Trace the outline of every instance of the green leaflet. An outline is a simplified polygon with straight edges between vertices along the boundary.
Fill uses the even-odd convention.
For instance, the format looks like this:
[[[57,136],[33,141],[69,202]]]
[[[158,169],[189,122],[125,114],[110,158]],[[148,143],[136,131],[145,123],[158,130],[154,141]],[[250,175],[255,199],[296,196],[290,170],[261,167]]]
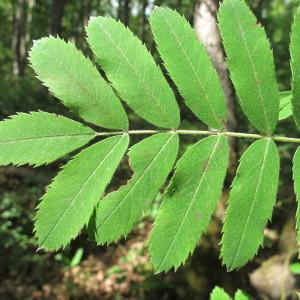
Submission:
[[[273,57],[265,32],[243,0],[224,0],[219,10],[218,18],[219,22],[219,26],[224,45],[232,80],[238,94],[241,106],[245,114],[252,124],[260,131],[267,134],[271,134],[274,130],[278,121],[279,105],[278,87],[276,81]]]
[[[123,156],[128,146],[129,138],[128,135],[118,136],[105,139],[84,150],[72,159],[55,178],[41,202],[36,216],[35,229],[40,248],[53,249],[57,249],[61,247],[65,247],[72,239],[76,237],[82,228],[89,220],[92,214],[93,210],[111,179]]]
[[[295,16],[294,21],[292,28],[291,39],[290,51],[291,59],[292,81],[292,99],[293,113],[296,124],[300,129],[300,7],[299,7]]]
[[[160,133],[145,139],[132,147],[129,153],[129,158],[130,164],[134,173],[133,178],[129,181],[127,185],[121,187],[118,191],[108,194],[105,198],[101,200],[97,209],[95,223],[95,239],[99,244],[110,243],[129,233],[133,226],[141,217],[145,209],[156,196],[172,168],[177,156],[179,141],[177,134],[169,133]]]
[[[119,100],[113,92],[111,88],[101,77],[99,73],[89,59],[85,58],[83,54],[77,50],[73,44],[50,36],[51,37],[41,39],[35,42],[30,52],[29,58],[31,65],[38,77],[49,90],[66,105],[85,120],[92,123],[106,128],[115,129],[128,129],[128,120],[125,112]]]
[[[229,149],[226,137],[220,135],[206,138],[195,144],[189,148],[176,165],[176,171],[166,192],[163,197],[163,202],[150,237],[149,248],[152,263],[157,272],[167,271],[173,267],[176,269],[185,261],[195,248],[202,234],[206,229],[216,205],[218,199],[221,194],[229,158]]]
[[[152,14],[150,19],[151,27],[160,54],[171,77],[177,86],[187,105],[199,119],[211,127],[221,129],[225,126],[227,115],[225,103],[225,99],[218,76],[204,47],[197,39],[195,33],[185,18],[180,16],[177,12],[166,8],[156,8]]]
[[[235,295],[234,300],[250,300],[250,298],[244,294],[241,290],[238,290]]]
[[[289,269],[292,274],[296,275],[300,275],[300,263],[298,262],[294,262],[296,263],[292,263],[289,265]]]
[[[279,96],[280,98],[280,107],[279,116],[279,120],[283,120],[289,117],[293,114],[292,109],[292,102],[291,104],[292,97],[292,93],[289,91],[283,91],[285,92],[280,92]]]
[[[13,116],[6,120],[0,122],[0,165],[6,165],[10,164],[21,165],[28,164],[38,166],[49,163],[78,148],[86,144],[95,137],[95,132],[91,129],[79,123],[67,118],[44,112],[33,112],[29,114],[23,113]]]
[[[231,299],[228,295],[223,289],[219,287],[215,287],[212,292],[210,296],[210,300],[231,300]]]
[[[300,148],[299,146],[294,156],[293,163],[293,175],[294,185],[294,189],[296,193],[296,197],[298,205],[298,207],[296,215],[296,221],[297,241],[299,245],[300,243],[300,213],[299,215],[300,207],[300,200],[299,202],[300,196]]]
[[[97,57],[108,78],[120,95],[136,113],[149,122],[159,127],[168,128],[177,128],[179,124],[180,120],[179,110],[173,93],[162,73],[145,47],[123,24],[111,18],[98,17],[91,19],[86,29],[90,46]]]
[[[263,231],[266,224],[272,214],[272,210],[276,200],[279,172],[279,157],[277,148],[274,142],[270,139],[261,139],[252,144],[241,157],[237,173],[232,185],[232,189],[230,193],[229,204],[226,215],[223,230],[221,255],[224,263],[227,267],[229,271],[241,267],[255,255],[259,247],[263,241]]]

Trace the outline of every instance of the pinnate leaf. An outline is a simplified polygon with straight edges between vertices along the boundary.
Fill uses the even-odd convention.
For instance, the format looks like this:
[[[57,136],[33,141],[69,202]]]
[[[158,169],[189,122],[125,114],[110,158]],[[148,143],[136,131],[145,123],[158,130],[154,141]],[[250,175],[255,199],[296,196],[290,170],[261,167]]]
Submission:
[[[227,116],[226,112],[225,99],[218,76],[204,47],[198,40],[193,30],[186,19],[173,10],[166,8],[156,8],[152,14],[150,21],[152,31],[154,35],[158,50],[171,77],[177,86],[187,105],[199,119],[211,127],[221,129],[224,127]]]
[[[107,76],[124,101],[140,116],[149,122],[159,127],[168,128],[177,128],[180,121],[179,111],[174,94],[168,85],[161,71],[154,61],[144,45],[121,23],[111,18],[99,17],[91,19],[87,28],[88,41],[94,53],[99,60],[100,64]]]
[[[156,272],[167,271],[173,267],[176,269],[185,261],[192,252],[199,241],[202,234],[206,229],[213,213],[218,199],[221,194],[229,158],[229,149],[226,137],[220,135],[206,138],[195,144],[188,149],[177,164],[175,173],[167,190],[163,197],[163,202],[150,237],[149,245],[151,260]]]
[[[30,52],[29,58],[31,65],[38,77],[50,91],[66,105],[86,121],[106,128],[117,129],[128,129],[128,120],[125,112],[119,100],[110,87],[101,77],[99,73],[90,60],[88,59],[80,52],[76,48],[71,42],[67,43],[61,39],[50,36],[39,40],[35,42]]]
[[[33,112],[29,114],[25,113],[20,113],[5,120],[0,122],[0,165],[6,165],[10,164],[21,165],[28,164],[38,166],[49,163],[82,146],[87,143],[95,137],[95,132],[91,129],[79,123],[67,118],[44,112]]]
[[[124,154],[128,146],[129,138],[127,134],[122,135],[109,138],[95,144],[84,150],[76,156],[62,170],[53,181],[38,208],[35,224],[35,229],[38,240],[39,246],[46,249],[57,249],[61,247],[65,247],[73,238],[75,238],[83,227],[89,220],[93,212],[95,206],[104,192],[105,188],[110,181]]]
[[[155,197],[158,193],[160,188],[164,183],[170,171],[171,171],[177,155],[179,141],[177,134],[169,133],[160,133],[145,139],[132,147],[129,153],[129,161],[134,173],[133,178],[129,181],[127,185],[121,187],[118,191],[108,194],[105,198],[101,200],[97,209],[95,223],[95,239],[99,244],[110,243],[129,233],[133,226],[141,217],[144,211]]]
[[[291,59],[292,81],[292,99],[293,113],[296,124],[300,129],[300,6],[297,11],[295,16],[294,21],[292,28],[291,39],[290,51]]]
[[[253,14],[243,0],[224,0],[219,10],[218,18],[219,22],[219,26],[224,45],[231,77],[239,98],[241,106],[245,114],[255,128],[264,133],[269,134],[273,132],[277,124],[279,111],[279,103],[278,88],[276,80],[273,55],[265,33]]]
[[[252,144],[241,157],[237,173],[232,185],[232,189],[230,193],[229,204],[226,215],[223,230],[221,255],[224,263],[230,271],[237,268],[241,267],[255,255],[259,247],[263,241],[263,231],[272,214],[272,210],[276,200],[279,172],[279,156],[277,148],[274,142],[270,139],[261,139]]]

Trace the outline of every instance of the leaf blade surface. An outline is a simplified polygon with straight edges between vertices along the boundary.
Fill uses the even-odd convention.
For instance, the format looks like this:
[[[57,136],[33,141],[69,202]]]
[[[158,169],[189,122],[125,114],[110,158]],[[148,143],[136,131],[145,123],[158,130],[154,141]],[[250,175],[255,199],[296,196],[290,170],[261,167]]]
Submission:
[[[163,197],[163,201],[157,217],[150,237],[149,246],[151,261],[157,273],[158,272],[167,271],[173,267],[176,268],[185,261],[195,248],[202,234],[206,229],[213,213],[217,202],[221,194],[229,159],[229,150],[227,138],[221,135],[206,138],[200,141],[189,148],[177,164],[175,173],[167,190]]]
[[[284,91],[279,94],[280,98],[280,107],[279,116],[279,120],[283,120],[286,119],[292,115],[293,115],[292,105],[291,100],[292,102],[292,92],[288,91]]]
[[[87,224],[93,212],[95,206],[104,192],[106,186],[110,181],[124,154],[128,146],[129,139],[128,135],[125,135],[108,138],[91,146],[80,153],[71,160],[56,177],[50,186],[39,205],[37,214],[36,215],[35,230],[40,248],[51,249],[57,249],[65,246],[79,233],[83,226]]]
[[[95,132],[91,129],[79,123],[67,118],[44,112],[33,112],[29,114],[25,113],[20,113],[6,120],[0,122],[0,165],[6,165],[10,164],[21,165],[28,164],[38,166],[52,162],[70,152],[86,144],[95,137]]]
[[[160,133],[145,139],[132,147],[129,153],[129,158],[130,164],[134,173],[133,178],[129,181],[127,185],[123,186],[117,191],[111,193],[101,200],[97,208],[95,220],[95,239],[99,244],[110,243],[129,233],[133,226],[141,217],[143,212],[158,193],[160,188],[165,181],[172,168],[176,158],[178,149],[178,135],[171,133]]]
[[[221,129],[224,127],[227,117],[224,94],[216,71],[204,47],[198,40],[195,33],[185,18],[181,16],[176,12],[167,8],[156,8],[150,18],[151,29],[154,35],[158,50],[171,77],[177,86],[187,105],[199,119],[210,127]]]
[[[235,295],[234,300],[251,300],[247,295],[240,290],[238,290]]]
[[[223,289],[219,287],[215,287],[212,292],[210,296],[210,300],[231,300],[231,299],[228,295]]]
[[[121,23],[111,18],[98,17],[91,19],[86,29],[88,37],[88,41],[101,66],[104,70],[108,78],[123,100],[140,116],[149,122],[159,127],[166,128],[177,128],[180,121],[179,109],[172,91],[168,85],[161,71],[143,44]]]
[[[274,142],[270,139],[261,139],[252,144],[241,157],[239,166],[233,183],[228,202],[229,202],[224,223],[223,230],[221,256],[229,271],[241,267],[251,259],[256,253],[263,240],[263,231],[267,222],[271,217],[273,208],[275,204],[278,184],[279,172],[279,157],[278,150]]]
[[[128,129],[128,120],[125,111],[116,95],[114,93],[110,86],[106,83],[90,60],[83,55],[71,42],[67,43],[61,39],[50,36],[39,40],[35,42],[29,54],[29,58],[31,65],[38,77],[49,90],[69,108],[76,113],[86,121],[105,128],[116,129]]]
[[[300,212],[299,214],[300,208],[300,200],[299,202],[300,196],[300,148],[299,146],[294,155],[293,162],[293,171],[294,189],[296,194],[297,206],[296,219],[296,223],[297,241],[299,245],[300,243]]]
[[[291,38],[290,51],[291,59],[292,81],[292,97],[293,115],[298,128],[300,128],[300,57],[300,29],[300,8],[298,8],[295,16],[292,28]]]
[[[220,31],[227,56],[227,60],[232,80],[237,92],[241,106],[246,116],[255,128],[264,133],[271,134],[274,130],[278,121],[279,107],[279,103],[278,88],[275,73],[274,61],[271,49],[265,33],[260,24],[257,24],[257,20],[246,4],[243,0],[224,0],[219,10],[218,17]]]

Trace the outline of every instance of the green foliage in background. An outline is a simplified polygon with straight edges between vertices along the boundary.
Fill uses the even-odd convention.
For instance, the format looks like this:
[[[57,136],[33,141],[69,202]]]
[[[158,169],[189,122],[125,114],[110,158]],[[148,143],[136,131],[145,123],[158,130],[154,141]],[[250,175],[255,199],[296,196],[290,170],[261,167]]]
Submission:
[[[219,287],[215,287],[212,292],[210,296],[210,300],[252,300],[247,296],[240,290],[237,291],[234,297],[235,298],[231,298],[223,289]]]

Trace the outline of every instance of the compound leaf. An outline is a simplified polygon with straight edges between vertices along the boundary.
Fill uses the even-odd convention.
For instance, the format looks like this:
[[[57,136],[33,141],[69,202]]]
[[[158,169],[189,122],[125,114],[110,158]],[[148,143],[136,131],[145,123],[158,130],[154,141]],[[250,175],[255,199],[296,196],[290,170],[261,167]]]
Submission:
[[[225,103],[225,99],[218,76],[204,47],[198,40],[193,30],[185,18],[181,16],[176,12],[167,8],[156,8],[152,14],[150,19],[151,27],[153,33],[158,47],[158,50],[171,77],[177,86],[187,105],[199,119],[211,127],[221,129],[225,126],[227,115]]]
[[[232,80],[238,94],[241,106],[245,114],[255,128],[264,133],[271,134],[274,130],[278,121],[279,107],[279,103],[278,88],[276,80],[273,55],[268,41],[265,32],[243,0],[224,0],[219,10],[218,19],[222,38],[227,56],[228,64]]]
[[[299,202],[300,196],[300,148],[299,146],[294,156],[293,163],[293,171],[294,187],[296,194],[297,197],[296,197],[298,205],[298,207],[296,215],[296,220],[297,240],[300,245],[300,212],[299,214],[300,208],[300,200]]]
[[[0,165],[6,165],[10,164],[21,165],[28,164],[38,166],[49,163],[82,146],[87,143],[95,137],[95,132],[91,129],[79,123],[67,118],[44,112],[32,112],[29,114],[23,113],[13,116],[6,120],[0,122]]]
[[[128,120],[125,112],[119,100],[110,87],[101,77],[99,73],[90,60],[77,50],[75,46],[70,42],[67,43],[61,39],[50,36],[39,40],[35,42],[30,52],[29,57],[32,66],[38,77],[49,90],[67,106],[81,117],[88,122],[107,128],[114,129],[128,129]]]
[[[35,229],[38,240],[39,246],[46,249],[57,249],[61,247],[65,247],[72,239],[76,237],[84,225],[89,221],[94,209],[120,162],[128,146],[129,138],[127,134],[122,136],[117,136],[109,138],[97,143],[81,152],[70,161],[57,176],[53,181],[38,208],[35,225]]]
[[[280,107],[279,116],[279,120],[283,120],[288,118],[289,117],[293,114],[292,107],[292,102],[291,104],[292,96],[292,92],[288,91],[283,91],[285,92],[280,92],[279,97],[280,95]]]
[[[223,260],[229,271],[242,266],[254,256],[263,241],[263,231],[266,224],[272,214],[272,210],[276,200],[279,172],[279,156],[277,148],[274,142],[270,139],[262,139],[252,144],[241,157],[236,176],[233,182],[230,194],[228,207],[223,228],[222,246],[221,253]]]
[[[177,128],[179,124],[180,120],[179,110],[173,93],[162,73],[143,44],[121,23],[111,18],[101,17],[91,19],[86,29],[88,37],[88,41],[94,53],[99,60],[101,66],[109,79],[122,98],[136,113],[149,122],[159,127],[168,128]]]
[[[226,137],[220,135],[206,138],[195,144],[188,149],[177,164],[175,173],[167,190],[163,197],[163,201],[157,217],[150,237],[149,246],[151,261],[154,267],[157,272],[166,271],[173,267],[176,269],[185,261],[196,246],[202,234],[206,229],[213,213],[218,199],[221,194],[229,158],[229,149]]]
[[[118,191],[108,194],[105,198],[101,200],[97,209],[95,223],[95,239],[99,244],[110,243],[129,233],[133,226],[141,217],[143,212],[158,193],[160,188],[165,181],[172,168],[176,158],[178,150],[179,139],[177,134],[169,133],[160,133],[145,139],[132,147],[129,153],[129,161],[134,173],[133,177],[127,185],[121,187]]]
[[[210,300],[231,300],[231,299],[228,295],[223,289],[219,287],[215,287],[212,292],[210,296]]]
[[[291,39],[290,51],[291,59],[292,81],[292,99],[293,113],[296,124],[300,129],[300,6],[297,11],[295,16],[294,21],[292,28]]]

